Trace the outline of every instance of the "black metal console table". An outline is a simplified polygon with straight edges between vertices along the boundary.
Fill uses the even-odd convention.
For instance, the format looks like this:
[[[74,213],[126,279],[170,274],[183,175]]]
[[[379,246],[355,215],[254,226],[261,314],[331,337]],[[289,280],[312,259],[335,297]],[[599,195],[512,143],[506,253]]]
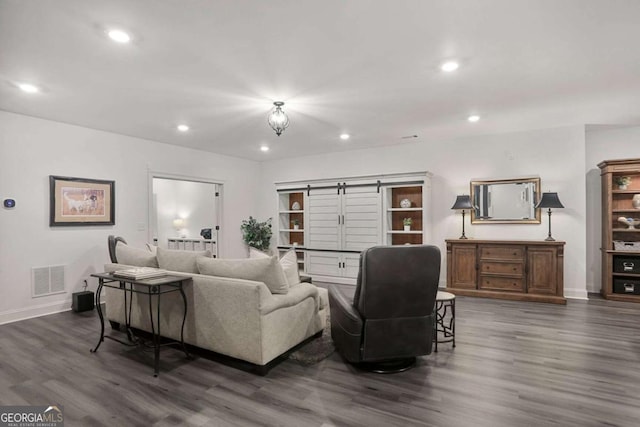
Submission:
[[[173,292],[180,292],[184,303],[184,312],[182,322],[180,339],[179,343],[186,356],[191,358],[184,344],[184,329],[187,313],[187,300],[183,287],[183,283],[192,277],[169,275],[137,280],[115,276],[111,273],[97,273],[90,276],[98,278],[99,282],[96,294],[96,305],[101,324],[101,332],[99,341],[95,348],[91,349],[92,353],[96,353],[105,337],[125,345],[135,346],[143,343],[140,339],[136,337],[131,328],[131,313],[133,293],[147,295],[148,299],[152,341],[154,352],[154,376],[158,376],[159,371],[160,329],[160,298],[162,294]],[[105,334],[104,318],[100,303],[102,290],[104,286],[124,291],[124,302],[125,324],[128,341],[123,341],[117,338]],[[156,296],[156,309],[157,329],[154,321],[152,296]]]

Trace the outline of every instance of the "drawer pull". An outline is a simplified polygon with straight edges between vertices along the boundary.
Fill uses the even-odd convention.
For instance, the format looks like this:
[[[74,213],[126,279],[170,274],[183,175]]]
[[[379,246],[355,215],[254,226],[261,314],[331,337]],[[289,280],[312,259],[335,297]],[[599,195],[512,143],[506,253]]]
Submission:
[[[635,264],[632,262],[623,262],[623,267],[624,271],[633,271]]]
[[[626,283],[624,285],[624,291],[627,292],[633,293],[635,289],[635,288],[634,284],[630,284]]]

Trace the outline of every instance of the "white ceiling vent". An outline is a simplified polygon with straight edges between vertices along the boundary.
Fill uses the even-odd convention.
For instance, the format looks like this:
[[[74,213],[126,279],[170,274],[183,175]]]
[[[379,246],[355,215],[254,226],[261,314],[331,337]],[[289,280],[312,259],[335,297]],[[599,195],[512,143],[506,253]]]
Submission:
[[[32,297],[37,297],[55,294],[64,293],[65,291],[65,266],[59,266],[37,267],[32,268]]]

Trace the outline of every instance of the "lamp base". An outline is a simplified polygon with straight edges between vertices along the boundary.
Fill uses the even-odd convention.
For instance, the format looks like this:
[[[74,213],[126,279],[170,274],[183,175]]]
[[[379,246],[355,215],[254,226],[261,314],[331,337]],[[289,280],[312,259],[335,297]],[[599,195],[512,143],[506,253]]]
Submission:
[[[458,239],[469,239],[464,235],[463,235]]]
[[[544,240],[547,241],[555,241],[555,239],[553,237],[549,236]]]

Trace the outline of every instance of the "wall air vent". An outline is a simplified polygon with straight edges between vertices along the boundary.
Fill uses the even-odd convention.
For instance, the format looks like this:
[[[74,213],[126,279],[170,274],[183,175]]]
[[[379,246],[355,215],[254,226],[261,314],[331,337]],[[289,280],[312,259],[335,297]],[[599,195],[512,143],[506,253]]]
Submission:
[[[59,266],[37,267],[32,268],[32,298],[62,293],[65,293],[65,268],[64,264]]]

